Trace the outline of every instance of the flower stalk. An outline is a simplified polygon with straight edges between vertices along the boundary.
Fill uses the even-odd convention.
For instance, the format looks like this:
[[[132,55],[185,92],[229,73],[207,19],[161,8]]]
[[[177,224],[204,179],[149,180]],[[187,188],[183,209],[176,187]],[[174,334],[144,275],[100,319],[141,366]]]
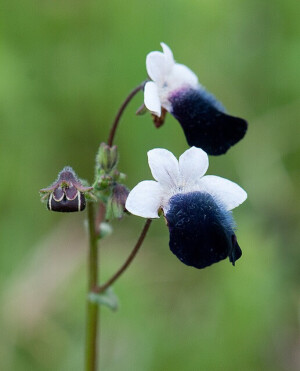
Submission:
[[[105,283],[102,285],[98,287],[94,287],[94,292],[97,293],[102,293],[110,287],[124,272],[129,266],[137,254],[145,238],[150,227],[152,221],[151,219],[147,219],[143,229],[139,238],[137,242],[132,251],[127,259],[117,272]]]
[[[150,219],[147,220],[140,236],[133,250],[127,259],[121,267],[107,282],[100,286],[98,285],[99,273],[99,250],[98,252],[99,227],[105,216],[105,205],[101,203],[98,214],[95,214],[94,205],[91,201],[88,205],[88,219],[89,241],[88,274],[87,316],[86,321],[86,337],[85,360],[85,371],[94,371],[99,370],[99,339],[100,335],[99,318],[100,320],[99,304],[95,301],[91,300],[90,294],[95,293],[102,293],[108,289],[121,275],[128,267],[135,257],[141,246],[145,238],[151,223]],[[144,81],[134,89],[130,93],[122,104],[116,116],[109,133],[108,144],[102,143],[97,158],[97,163],[99,162],[100,168],[106,173],[113,169],[117,162],[117,153],[113,146],[113,142],[115,137],[117,128],[124,110],[135,95],[144,88],[146,81]],[[109,162],[104,166],[100,160],[107,159],[111,160],[114,151],[116,159],[113,164]],[[101,185],[103,185],[103,176],[101,177]],[[108,187],[105,186],[103,190]]]
[[[121,117],[124,111],[129,103],[138,92],[144,89],[144,87],[147,81],[143,81],[143,82],[131,91],[131,92],[124,101],[119,109],[119,110],[115,118],[111,127],[108,139],[108,142],[107,142],[110,147],[114,144],[113,143],[118,125]]]
[[[89,295],[93,290],[93,289],[98,283],[99,272],[98,255],[98,237],[96,229],[94,203],[89,202],[87,207],[88,215],[89,244],[88,259],[88,284],[87,307],[86,330],[85,366],[85,371],[96,371],[99,360],[99,337],[100,333],[99,328],[99,308],[98,304],[90,300]]]

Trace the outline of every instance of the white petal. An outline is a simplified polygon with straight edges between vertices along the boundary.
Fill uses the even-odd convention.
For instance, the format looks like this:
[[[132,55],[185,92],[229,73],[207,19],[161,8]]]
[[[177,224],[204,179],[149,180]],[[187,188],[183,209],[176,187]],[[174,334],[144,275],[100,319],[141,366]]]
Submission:
[[[175,63],[172,51],[171,50],[167,44],[166,46],[166,44],[162,42],[160,43],[163,50],[163,54],[164,53],[167,64],[171,66],[170,67]]]
[[[201,148],[192,147],[186,151],[180,156],[179,161],[179,167],[180,173],[186,182],[191,182],[199,180],[206,172],[208,168],[209,163],[207,154]]]
[[[156,84],[151,81],[146,83],[144,90],[144,103],[148,110],[149,110],[153,113],[159,117],[161,116],[161,105]]]
[[[172,70],[171,74],[169,78],[171,80],[176,81],[176,85],[181,86],[189,86],[193,88],[197,88],[199,84],[198,82],[198,78],[193,71],[186,66],[185,65],[176,63],[173,67]]]
[[[151,171],[154,178],[162,185],[168,188],[176,186],[179,182],[180,177],[179,170],[178,162],[175,156],[169,151],[165,149],[158,148],[148,151],[148,160]]]
[[[231,210],[239,205],[244,202],[247,198],[247,194],[240,186],[233,182],[221,177],[210,175],[202,177],[199,182],[199,187],[209,193],[223,203],[227,210]]]
[[[142,181],[135,186],[131,191],[128,196],[125,207],[132,214],[146,218],[159,218],[158,211],[161,205],[162,195],[162,188],[157,182],[153,181]]]
[[[146,66],[147,72],[150,78],[155,82],[161,81],[163,79],[165,71],[165,57],[163,53],[156,51],[149,53],[146,58]]]
[[[147,72],[149,76],[154,82],[158,82],[163,83],[165,78],[171,71],[175,64],[172,52],[169,47],[165,43],[160,43],[163,49],[163,53],[157,51],[151,52],[147,55],[146,60],[146,66]]]

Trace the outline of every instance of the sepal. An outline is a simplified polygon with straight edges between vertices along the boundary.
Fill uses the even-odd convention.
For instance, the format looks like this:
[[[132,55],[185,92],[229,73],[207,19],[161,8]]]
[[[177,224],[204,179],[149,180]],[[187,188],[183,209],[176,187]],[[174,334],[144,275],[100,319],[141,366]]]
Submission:
[[[161,114],[162,115],[158,116],[152,113],[152,119],[155,127],[158,128],[159,128],[164,124],[167,112],[167,110],[163,108],[161,108]]]
[[[137,108],[136,115],[141,116],[139,115],[143,115],[148,111],[146,106],[144,105],[146,104],[142,104],[138,109]]]

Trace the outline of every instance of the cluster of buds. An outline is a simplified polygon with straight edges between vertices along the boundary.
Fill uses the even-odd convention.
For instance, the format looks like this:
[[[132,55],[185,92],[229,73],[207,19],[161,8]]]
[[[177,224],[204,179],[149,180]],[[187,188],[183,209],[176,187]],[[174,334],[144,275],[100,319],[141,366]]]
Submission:
[[[42,200],[47,200],[47,205],[48,209],[52,211],[63,212],[75,212],[84,210],[86,205],[85,195],[90,194],[93,189],[92,187],[85,187],[78,178],[74,170],[70,167],[65,167],[59,174],[57,180],[50,186],[46,188],[40,190],[40,192],[43,196],[42,195]]]
[[[110,147],[109,145],[105,143],[101,143],[97,154],[96,161],[96,171],[106,174],[110,173],[113,169],[115,169],[118,162],[118,153],[117,146],[113,145],[115,146]]]
[[[117,170],[118,158],[118,151],[115,145],[111,147],[105,143],[101,143],[96,158],[96,176],[95,189],[100,199],[106,203],[106,219],[110,220],[115,218],[119,219],[123,216],[125,209],[125,204],[129,191],[126,186],[120,183],[125,179],[125,175],[121,173]]]
[[[111,189],[112,185],[118,182],[125,177],[123,173],[122,175],[116,168],[118,161],[118,151],[116,146],[111,147],[105,143],[101,143],[96,157],[95,182],[95,189],[103,194],[109,194]]]

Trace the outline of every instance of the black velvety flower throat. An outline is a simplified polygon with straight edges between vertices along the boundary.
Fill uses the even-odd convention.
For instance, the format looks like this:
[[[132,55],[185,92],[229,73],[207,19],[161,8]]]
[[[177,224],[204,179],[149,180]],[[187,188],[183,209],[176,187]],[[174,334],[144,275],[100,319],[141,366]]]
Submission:
[[[171,250],[184,264],[198,268],[203,268],[226,258],[229,257],[230,262],[234,265],[236,260],[240,258],[242,253],[237,241],[234,231],[234,222],[231,213],[226,210],[221,203],[216,202],[210,194],[201,192],[190,192],[192,193],[180,194],[171,197],[170,202],[170,207],[165,217],[166,217],[170,234],[170,240],[169,245]]]
[[[172,52],[166,44],[161,43],[164,53],[155,51],[148,54],[146,60],[146,66],[148,74],[152,80],[146,83],[144,91],[144,100],[145,106],[155,115],[157,123],[164,116],[166,111],[170,112],[180,123],[184,131],[187,141],[190,146],[195,146],[201,148],[211,155],[220,155],[226,153],[228,149],[242,139],[246,133],[247,129],[247,122],[243,119],[228,115],[220,102],[200,84],[196,75],[187,67],[181,64],[175,63]]]
[[[126,203],[126,209],[133,214],[147,218],[159,218],[158,211],[162,210],[167,221],[170,237],[169,245],[171,250],[184,264],[198,268],[203,268],[228,257],[232,264],[241,257],[242,253],[235,234],[235,225],[230,211],[246,200],[247,194],[240,186],[226,179],[216,176],[208,175],[204,176],[208,168],[208,156],[201,148],[192,147],[181,155],[178,161],[171,152],[164,149],[154,149],[148,152],[148,159],[152,174],[156,181],[148,180],[140,182],[129,194]]]

